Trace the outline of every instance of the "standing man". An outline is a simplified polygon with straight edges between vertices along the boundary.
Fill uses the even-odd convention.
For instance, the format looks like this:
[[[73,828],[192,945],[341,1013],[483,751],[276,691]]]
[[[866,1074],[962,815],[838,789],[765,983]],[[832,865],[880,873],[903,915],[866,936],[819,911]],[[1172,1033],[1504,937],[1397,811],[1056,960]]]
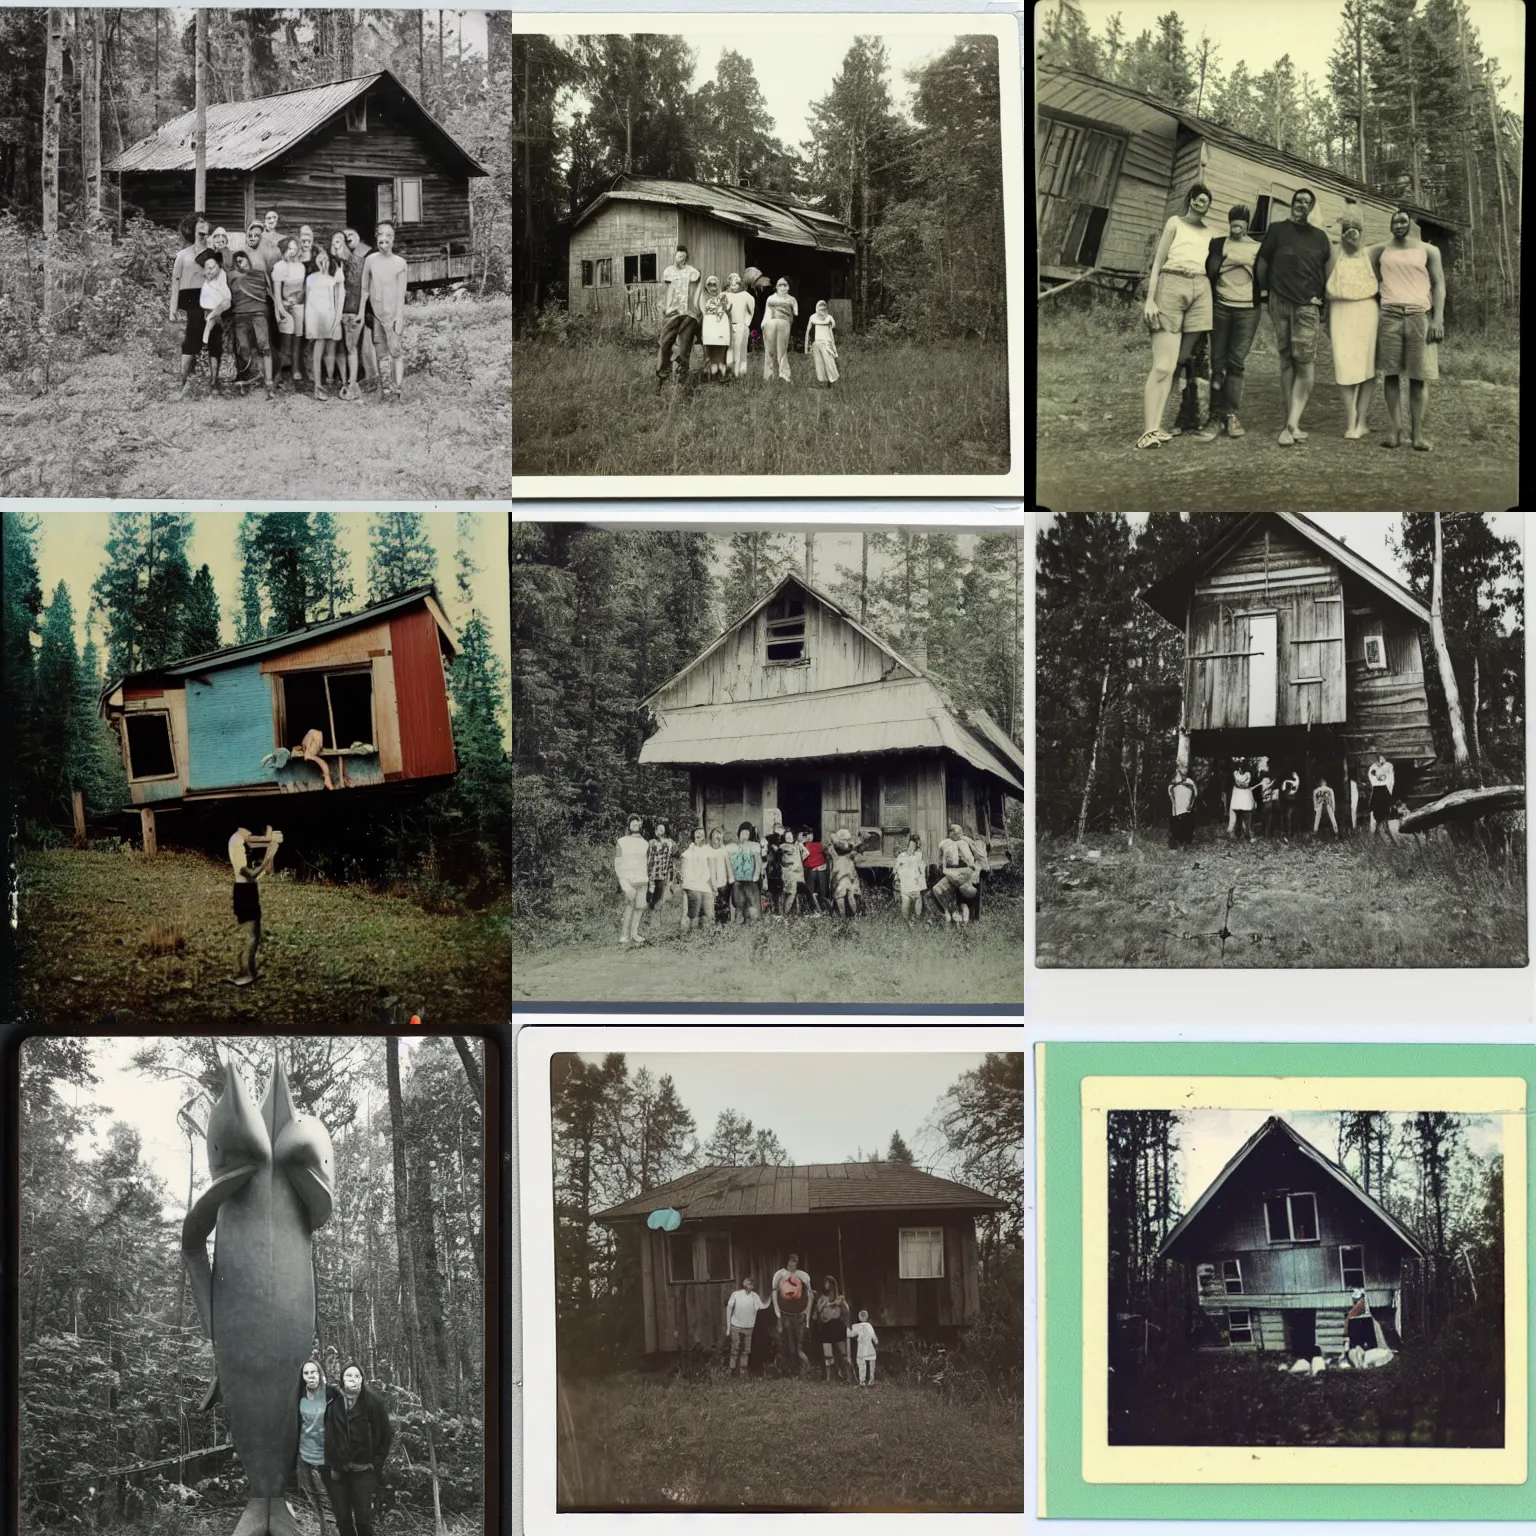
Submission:
[[[1300,188],[1293,195],[1290,220],[1269,228],[1257,252],[1254,281],[1261,299],[1266,299],[1281,361],[1282,397],[1288,416],[1277,440],[1282,447],[1306,441],[1309,434],[1300,429],[1301,418],[1314,384],[1316,352],[1331,244],[1326,233],[1308,221],[1317,198],[1310,189]]]
[[[348,254],[345,263],[343,323],[343,337],[347,353],[347,376],[351,399],[361,399],[361,382],[368,377],[379,378],[379,368],[372,334],[373,318],[371,308],[362,302],[362,279],[364,266],[373,249],[362,241],[358,230],[349,226],[343,232]]]
[[[376,230],[377,249],[364,261],[361,295],[361,305],[373,305],[373,339],[376,352],[389,355],[394,390],[386,383],[382,366],[380,370],[381,395],[402,395],[404,367],[403,332],[407,277],[407,265],[403,257],[393,254],[394,226],[390,221],[381,221]]]
[[[242,826],[231,837],[228,849],[235,875],[233,894],[234,915],[242,936],[242,951],[237,976],[231,980],[235,986],[249,986],[257,980],[256,957],[261,938],[261,911],[257,881],[271,873],[282,834],[268,827],[264,839],[267,845],[265,858],[259,867],[250,865],[248,844],[254,834]]]
[[[809,1363],[803,1347],[806,1322],[809,1310],[812,1285],[810,1274],[798,1268],[798,1254],[789,1253],[785,1267],[775,1272],[772,1282],[772,1303],[778,1323],[781,1362],[786,1372],[793,1369],[797,1356],[802,1376]]]
[[[1247,205],[1233,205],[1228,212],[1229,235],[1212,241],[1205,269],[1213,292],[1213,324],[1211,334],[1211,393],[1209,417],[1205,426],[1194,435],[1201,441],[1212,441],[1224,431],[1232,439],[1246,434],[1236,414],[1240,406],[1246,359],[1256,334],[1261,312],[1254,282],[1256,260],[1261,246],[1247,233],[1251,214]]]
[[[1370,787],[1368,810],[1369,821],[1368,830],[1373,835],[1378,829],[1378,824],[1384,831],[1392,813],[1393,802],[1395,798],[1395,772],[1393,766],[1380,751],[1372,747],[1376,759],[1368,766],[1367,777]]]
[[[1377,371],[1385,375],[1385,395],[1391,426],[1383,447],[1394,448],[1401,446],[1400,381],[1408,378],[1412,448],[1428,452],[1433,448],[1421,433],[1428,381],[1438,379],[1437,344],[1444,336],[1443,315],[1446,287],[1439,248],[1413,235],[1410,215],[1400,207],[1391,215],[1392,240],[1368,252],[1380,284],[1380,312],[1376,356]]]
[[[1169,842],[1169,848],[1191,845],[1193,837],[1193,810],[1198,798],[1198,785],[1188,772],[1176,766],[1173,778],[1168,787],[1171,806],[1171,816]]]
[[[728,1375],[739,1375],[746,1376],[749,1370],[752,1343],[758,1313],[772,1304],[756,1293],[752,1276],[744,1276],[741,1281],[740,1288],[732,1292],[725,1304],[726,1339],[729,1345]]]
[[[674,377],[678,383],[686,383],[693,346],[699,335],[701,324],[700,296],[701,272],[689,263],[689,252],[685,245],[676,246],[674,263],[664,269],[662,276],[665,292],[663,319],[658,345],[657,384],[658,391],[672,371],[672,351],[675,342],[679,354],[678,365]]]

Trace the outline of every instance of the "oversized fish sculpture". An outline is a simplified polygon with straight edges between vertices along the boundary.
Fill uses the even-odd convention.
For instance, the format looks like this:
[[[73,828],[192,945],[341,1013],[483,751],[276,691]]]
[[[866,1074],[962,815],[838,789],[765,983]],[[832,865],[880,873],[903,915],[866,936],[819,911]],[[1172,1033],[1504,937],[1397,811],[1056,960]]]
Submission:
[[[318,1119],[295,1111],[285,1067],[275,1049],[272,1080],[258,1109],[233,1062],[222,1058],[224,1087],[208,1121],[206,1146],[211,1182],[189,1211],[183,1225],[183,1258],[200,1315],[214,1348],[215,1374],[202,1407],[223,1401],[235,1449],[249,1482],[249,1501],[232,1536],[300,1536],[282,1495],[296,1460],[299,1430],[297,1398],[303,1363],[310,1358],[317,1316],[311,1233],[330,1218],[333,1192],[333,1152],[328,1132]],[[216,1234],[211,1268],[206,1243]]]

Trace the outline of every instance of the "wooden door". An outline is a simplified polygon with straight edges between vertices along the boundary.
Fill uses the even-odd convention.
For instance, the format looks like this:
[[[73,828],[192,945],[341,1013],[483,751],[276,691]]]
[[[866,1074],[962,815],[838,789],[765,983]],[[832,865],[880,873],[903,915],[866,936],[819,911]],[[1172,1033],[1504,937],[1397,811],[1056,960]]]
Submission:
[[[1276,724],[1277,670],[1276,648],[1277,630],[1277,615],[1272,612],[1248,614],[1248,696],[1247,723],[1249,727],[1271,727]]]
[[[1042,265],[1089,266],[1095,264],[1107,221],[1125,141],[1122,136],[1048,118],[1039,145],[1039,173],[1037,179],[1040,260]]]

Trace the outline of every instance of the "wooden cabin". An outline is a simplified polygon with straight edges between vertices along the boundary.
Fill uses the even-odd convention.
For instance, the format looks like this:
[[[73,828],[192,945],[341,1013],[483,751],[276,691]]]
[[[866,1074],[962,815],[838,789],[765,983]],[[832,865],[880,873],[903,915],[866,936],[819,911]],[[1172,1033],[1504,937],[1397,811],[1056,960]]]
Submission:
[[[769,1296],[772,1278],[792,1251],[818,1288],[827,1273],[837,1277],[854,1313],[867,1310],[885,1349],[903,1332],[952,1343],[980,1318],[975,1217],[1005,1210],[1004,1201],[906,1164],[884,1162],[787,1166],[706,1167],[593,1216],[616,1231],[621,1244],[639,1244],[644,1351],[667,1354],[692,1345],[711,1346],[723,1336],[725,1301],[749,1274],[761,1296]],[[670,1233],[646,1225],[652,1211],[677,1210],[682,1224]],[[763,1313],[752,1349],[771,1345],[772,1310]]]
[[[318,243],[328,246],[332,233],[352,225],[371,246],[376,225],[387,219],[395,225],[394,251],[407,259],[408,283],[431,283],[470,276],[471,178],[490,174],[426,110],[390,71],[240,102],[207,105],[206,214],[230,233],[232,247],[243,245],[243,231],[270,208],[280,212],[279,233],[297,235],[301,223],[311,225]],[[103,168],[119,180],[121,217],[136,213],[172,229],[194,208],[195,112],[185,113],[122,151]]]
[[[1378,748],[1394,764],[1398,793],[1412,805],[1435,798],[1437,775],[1427,771],[1436,759],[1425,684],[1421,636],[1430,614],[1411,592],[1300,513],[1267,513],[1246,516],[1194,558],[1140,594],[1143,601],[1185,634],[1181,750],[1202,758],[1267,756],[1300,770],[1309,789],[1315,767],[1340,791],[1348,769],[1360,783]]]
[[[1429,208],[1405,204],[1358,181],[1164,103],[1150,95],[1071,70],[1041,68],[1037,74],[1035,161],[1040,273],[1043,281],[1062,281],[1094,270],[1129,287],[1147,275],[1166,219],[1183,211],[1187,188],[1202,181],[1213,194],[1207,222],[1225,235],[1227,208],[1241,203],[1252,209],[1251,234],[1260,239],[1272,224],[1287,219],[1293,192],[1305,185],[1317,195],[1311,219],[1338,244],[1339,222],[1347,204],[1356,205],[1366,245],[1390,238],[1389,218],[1394,207],[1408,207],[1416,233],[1447,254],[1459,225]]]
[[[688,766],[695,823],[725,828],[728,840],[743,819],[764,830],[777,808],[786,827],[810,826],[824,839],[842,826],[856,834],[864,866],[890,868],[914,829],[931,864],[950,823],[959,822],[988,843],[994,865],[1003,863],[1005,797],[1023,795],[1024,754],[982,709],[960,711],[922,666],[904,659],[829,596],[789,573],[686,667],[641,703],[654,714],[658,730],[642,744],[640,762]]]
[[[1189,1268],[1202,1327],[1202,1347],[1334,1356],[1343,1350],[1352,1289],[1362,1289],[1378,1330],[1378,1342],[1396,1342],[1401,1336],[1401,1298],[1405,1260],[1424,1256],[1422,1242],[1341,1169],[1278,1116],[1271,1116],[1249,1139],[1163,1240],[1158,1253]]]
[[[323,733],[320,753],[330,770],[335,793],[353,794],[397,782],[440,780],[456,772],[445,672],[459,642],[429,585],[331,620],[319,621],[282,635],[222,649],[110,681],[102,697],[101,711],[118,735],[133,806],[140,808],[147,849],[154,847],[154,811],[210,801],[324,792],[324,777],[315,762],[291,755],[312,728]]]
[[[718,276],[723,291],[732,272],[742,275],[752,266],[775,282],[786,276],[801,311],[794,333],[799,336],[818,299],[826,299],[839,327],[852,328],[854,238],[851,228],[833,216],[781,193],[624,174],[575,216],[569,237],[569,310],[623,317],[642,336],[659,332],[664,296],[659,276],[672,262],[680,242],[703,277]]]

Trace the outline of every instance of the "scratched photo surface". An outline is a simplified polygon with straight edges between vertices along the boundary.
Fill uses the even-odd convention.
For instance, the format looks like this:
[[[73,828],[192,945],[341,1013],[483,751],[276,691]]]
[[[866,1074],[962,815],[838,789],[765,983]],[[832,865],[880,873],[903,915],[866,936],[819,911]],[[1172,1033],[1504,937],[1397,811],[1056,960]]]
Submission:
[[[554,1191],[558,1509],[565,1511],[1022,1512],[1023,1055],[1014,1053],[866,1054],[769,1053],[557,1053],[551,1060]]]
[[[1170,513],[1038,514],[1035,537],[1037,962],[1041,967],[1523,967],[1528,963],[1524,513]]]
[[[1504,1162],[1501,1116],[1446,1112],[1135,1109],[1108,1112],[1108,1440],[1110,1445],[1502,1448],[1505,1442]]]
[[[301,1536],[349,1510],[413,1530],[437,1508],[451,1536],[483,1528],[484,1339],[483,1042],[468,1036],[128,1036],[34,1035],[20,1045],[20,1316],[20,1505],[25,1536],[45,1536],[79,1521],[129,1534],[163,1529],[168,1520],[188,1536]]]
[[[17,817],[13,1016],[58,1028],[110,1019],[118,1025],[472,1026],[504,1021],[509,1014],[507,680],[510,657],[506,514],[483,512],[10,512],[5,513],[4,711],[17,739],[10,787]]]

